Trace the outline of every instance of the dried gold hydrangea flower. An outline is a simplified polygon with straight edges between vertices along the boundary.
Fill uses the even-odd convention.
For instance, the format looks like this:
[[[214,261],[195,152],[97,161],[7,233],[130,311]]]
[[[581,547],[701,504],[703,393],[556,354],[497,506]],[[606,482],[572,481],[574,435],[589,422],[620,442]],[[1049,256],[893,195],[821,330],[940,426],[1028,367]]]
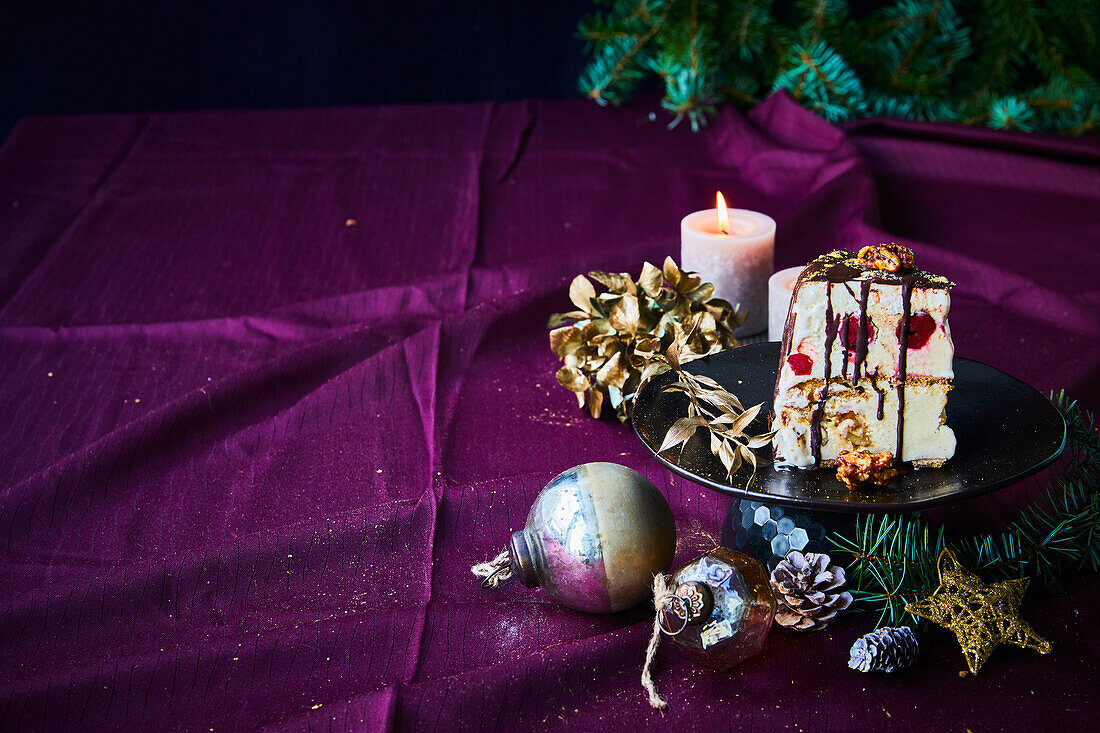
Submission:
[[[713,298],[714,286],[691,273],[681,270],[671,258],[666,258],[661,269],[646,262],[638,279],[634,280],[626,273],[589,272],[588,277],[579,274],[570,284],[569,297],[577,310],[553,315],[549,320],[551,350],[564,362],[556,375],[559,383],[576,393],[579,406],[597,418],[607,404],[621,422],[626,422],[645,367],[656,355],[663,354],[674,340],[674,324],[685,334],[682,350],[685,360],[717,352],[737,344],[732,331],[741,324],[742,317],[727,301]],[[591,279],[602,285],[608,290],[598,295]]]

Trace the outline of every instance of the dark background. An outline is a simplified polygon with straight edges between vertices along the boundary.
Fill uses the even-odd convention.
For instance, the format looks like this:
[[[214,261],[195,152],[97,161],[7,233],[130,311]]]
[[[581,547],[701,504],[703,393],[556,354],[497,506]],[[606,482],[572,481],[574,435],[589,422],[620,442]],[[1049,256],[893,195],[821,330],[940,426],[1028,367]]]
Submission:
[[[575,37],[578,21],[596,6],[585,0],[559,0],[535,3],[518,0],[458,0],[454,2],[305,0],[148,2],[34,0],[20,3],[0,2],[0,74],[0,137],[5,137],[18,117],[43,114],[188,109],[282,107],[577,96],[576,81],[584,61],[582,42]]]

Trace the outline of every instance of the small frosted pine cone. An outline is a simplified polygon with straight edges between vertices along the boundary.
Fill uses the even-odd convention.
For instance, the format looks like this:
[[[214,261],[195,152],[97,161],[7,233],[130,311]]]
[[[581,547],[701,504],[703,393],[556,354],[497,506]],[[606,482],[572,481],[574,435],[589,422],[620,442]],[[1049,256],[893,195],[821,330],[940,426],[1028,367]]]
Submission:
[[[849,668],[863,672],[880,671],[889,673],[912,665],[918,656],[919,646],[915,633],[908,627],[882,627],[857,639],[850,650]]]
[[[852,594],[841,589],[846,580],[844,568],[832,564],[829,555],[792,551],[772,571],[770,580],[777,603],[775,621],[783,626],[800,630],[809,630],[825,628],[841,610],[848,608],[852,602]]]

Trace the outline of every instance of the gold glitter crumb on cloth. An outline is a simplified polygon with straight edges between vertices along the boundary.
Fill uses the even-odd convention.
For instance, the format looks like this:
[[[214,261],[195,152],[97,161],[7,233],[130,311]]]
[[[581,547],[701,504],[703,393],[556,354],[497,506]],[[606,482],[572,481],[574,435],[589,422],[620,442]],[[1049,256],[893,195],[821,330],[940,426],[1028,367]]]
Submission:
[[[957,637],[971,673],[976,675],[997,645],[1006,643],[1048,654],[1052,648],[1050,642],[1038,635],[1019,615],[1019,608],[1029,583],[1027,578],[984,584],[979,577],[962,566],[950,550],[944,548],[938,559],[940,586],[928,597],[906,606],[908,612],[931,621],[952,631]]]

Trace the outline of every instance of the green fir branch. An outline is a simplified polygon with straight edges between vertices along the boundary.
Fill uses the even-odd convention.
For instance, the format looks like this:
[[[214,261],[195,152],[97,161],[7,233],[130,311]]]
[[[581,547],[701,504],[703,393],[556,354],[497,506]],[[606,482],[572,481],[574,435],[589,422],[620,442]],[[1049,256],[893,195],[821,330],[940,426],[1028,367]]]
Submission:
[[[726,16],[723,20],[723,27],[730,29],[732,33],[729,37],[722,39],[728,47],[732,47],[736,49],[738,59],[743,63],[751,63],[761,59],[766,47],[768,30],[772,9],[772,0],[740,0],[728,4]]]
[[[580,35],[592,45],[595,57],[582,73],[578,86],[591,99],[602,105],[620,103],[630,96],[637,84],[644,76],[643,62],[640,56],[650,42],[661,30],[667,17],[667,13],[657,14],[653,8],[660,3],[640,0],[628,16],[618,21],[611,17],[596,15],[581,24]]]
[[[914,120],[955,121],[960,120],[960,112],[950,99],[916,95],[893,96],[871,91],[867,99],[867,114],[872,117],[895,117]]]
[[[836,32],[847,20],[849,13],[848,3],[844,0],[798,0],[796,5],[804,19],[801,28],[802,37],[807,45],[811,46],[820,41],[824,40],[830,42],[836,42]]]
[[[579,88],[599,105],[618,104],[633,96],[647,79],[658,78],[663,86],[662,107],[672,115],[672,127],[686,118],[698,130],[725,100],[750,106],[772,91],[785,89],[801,104],[830,120],[883,116],[963,122],[1000,128],[1080,134],[1100,126],[1100,4],[1094,0],[903,0],[863,18],[852,18],[846,0],[799,0],[777,6],[770,0],[602,0],[603,10],[583,20],[578,30],[591,56],[578,81]]]
[[[860,79],[839,54],[823,41],[819,41],[808,47],[798,45],[792,46],[787,60],[788,68],[778,76],[772,90],[786,90],[793,98],[831,121],[846,120],[864,109],[864,95]]]
[[[970,30],[963,24],[949,0],[902,0],[895,5],[882,11],[877,19],[886,32],[880,33],[872,45],[872,57],[886,87],[908,94],[940,97],[947,88],[950,76],[959,62],[971,55]]]
[[[1007,97],[994,100],[990,108],[988,126],[1000,129],[1030,131],[1036,130],[1036,117],[1034,111],[1023,100],[1013,97]]]

